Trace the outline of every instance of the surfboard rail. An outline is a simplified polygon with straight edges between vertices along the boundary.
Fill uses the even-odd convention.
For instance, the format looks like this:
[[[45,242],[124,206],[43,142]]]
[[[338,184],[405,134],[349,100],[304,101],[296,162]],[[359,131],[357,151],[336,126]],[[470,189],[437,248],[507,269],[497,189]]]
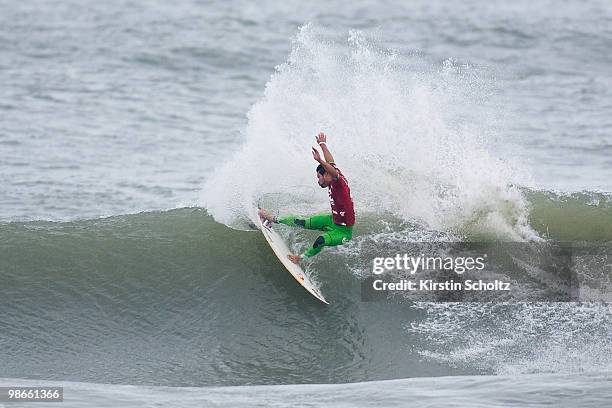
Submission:
[[[291,254],[291,252],[280,235],[273,229],[273,225],[267,221],[263,221],[255,209],[255,217],[257,221],[257,225],[275,254],[284,266],[294,278],[303,288],[320,301],[328,305],[329,303],[320,292],[318,288],[314,285],[302,268],[288,259],[287,255]]]

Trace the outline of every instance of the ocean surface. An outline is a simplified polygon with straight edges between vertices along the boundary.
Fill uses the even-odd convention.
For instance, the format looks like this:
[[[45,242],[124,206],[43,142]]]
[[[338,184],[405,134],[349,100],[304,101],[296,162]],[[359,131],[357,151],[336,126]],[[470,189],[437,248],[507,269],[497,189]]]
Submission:
[[[401,252],[408,243],[445,241],[518,242],[528,245],[610,245],[612,238],[612,6],[606,1],[563,3],[548,1],[434,2],[428,1],[274,2],[50,1],[0,2],[0,385],[64,385],[65,406],[250,406],[557,406],[605,407],[612,397],[612,306],[602,301],[473,303],[363,302],[360,283],[371,274],[371,259],[386,251]],[[316,281],[331,305],[318,304],[284,271],[260,234],[250,230],[250,212],[257,203],[279,214],[328,211],[327,193],[317,186],[310,149],[319,130],[328,133],[328,145],[350,182],[357,212],[354,240],[340,248],[328,249],[306,264],[306,272]],[[526,293],[538,284],[538,261],[530,257],[518,259]],[[304,250],[315,238],[309,232],[281,230],[294,250]],[[612,270],[604,270],[593,290],[604,295],[612,290]],[[494,270],[509,279],[519,279],[501,263]]]

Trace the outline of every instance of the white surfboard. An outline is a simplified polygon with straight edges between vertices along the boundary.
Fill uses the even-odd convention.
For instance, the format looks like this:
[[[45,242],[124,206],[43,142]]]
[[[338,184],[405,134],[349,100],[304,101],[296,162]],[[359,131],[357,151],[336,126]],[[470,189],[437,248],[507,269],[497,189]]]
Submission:
[[[318,289],[304,272],[300,266],[289,260],[287,256],[291,253],[282,238],[273,228],[272,224],[267,221],[262,221],[255,209],[257,225],[262,232],[267,241],[274,252],[283,265],[302,287],[303,287],[316,298],[325,304],[329,304]]]

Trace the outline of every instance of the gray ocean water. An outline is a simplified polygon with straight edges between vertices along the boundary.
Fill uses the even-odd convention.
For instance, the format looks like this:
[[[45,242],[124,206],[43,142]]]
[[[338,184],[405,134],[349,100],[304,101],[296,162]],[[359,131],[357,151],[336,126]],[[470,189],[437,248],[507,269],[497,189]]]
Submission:
[[[0,385],[63,383],[68,406],[223,406],[407,406],[419,395],[419,406],[604,406],[612,396],[612,309],[605,303],[434,304],[362,302],[359,288],[372,254],[435,238],[591,243],[612,242],[612,56],[612,6],[604,0],[565,4],[550,1],[480,2],[274,2],[48,1],[0,2]],[[315,133],[326,130],[335,155],[351,183],[358,219],[354,241],[341,249],[323,252],[307,269],[331,303],[328,308],[316,303],[286,274],[259,234],[246,231],[249,205],[262,200],[275,211],[312,212],[327,209],[326,193],[316,187],[309,150]],[[302,249],[313,237],[300,233],[287,235],[293,248]]]

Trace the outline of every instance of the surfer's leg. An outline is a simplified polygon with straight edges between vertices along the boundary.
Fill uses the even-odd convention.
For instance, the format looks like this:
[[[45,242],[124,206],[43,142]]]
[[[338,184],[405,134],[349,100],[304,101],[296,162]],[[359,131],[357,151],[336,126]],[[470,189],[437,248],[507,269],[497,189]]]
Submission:
[[[317,238],[313,244],[313,246],[306,251],[303,255],[305,257],[311,257],[319,253],[326,244],[326,241],[330,243],[329,237],[326,237],[327,234],[323,234],[318,237]]]
[[[352,238],[352,227],[345,227],[341,228],[336,228],[319,236],[314,242],[312,247],[307,250],[304,254],[305,257],[309,257],[313,256],[317,254],[322,250],[324,246],[335,246],[343,244],[348,241]]]
[[[278,223],[293,227],[300,227],[305,228],[305,222],[306,218],[292,215],[286,215],[288,216],[279,217],[277,220]]]
[[[312,230],[329,230],[333,224],[332,214],[320,214],[312,216],[305,220],[305,228]]]
[[[294,227],[300,227],[313,230],[325,230],[333,223],[331,214],[321,214],[319,215],[315,215],[307,218],[290,215],[288,216],[278,218],[278,223]]]

